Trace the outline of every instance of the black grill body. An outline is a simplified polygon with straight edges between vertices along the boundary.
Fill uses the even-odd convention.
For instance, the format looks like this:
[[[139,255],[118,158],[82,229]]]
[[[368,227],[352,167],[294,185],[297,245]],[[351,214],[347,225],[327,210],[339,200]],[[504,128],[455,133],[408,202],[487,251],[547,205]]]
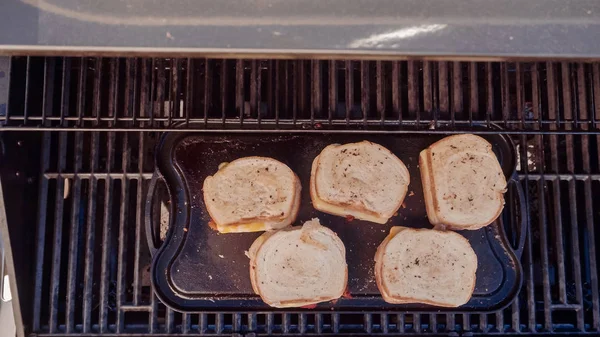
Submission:
[[[45,335],[139,334],[144,335],[359,334],[366,335],[433,334],[442,335],[507,334],[600,333],[600,307],[598,278],[600,187],[600,63],[480,62],[297,60],[13,57],[10,61],[10,92],[7,113],[1,117],[2,143],[1,179],[6,222],[0,222],[7,235],[17,288],[15,303],[24,334]],[[519,154],[518,177],[527,199],[526,216],[529,226],[522,259],[524,282],[517,299],[505,309],[490,313],[410,312],[327,311],[205,312],[182,314],[166,308],[152,292],[149,276],[150,257],[143,221],[147,188],[154,169],[153,152],[157,139],[163,131],[251,133],[259,131],[317,133],[329,130],[376,133],[459,133],[477,125],[497,124],[514,140]],[[159,214],[162,197],[153,206]]]

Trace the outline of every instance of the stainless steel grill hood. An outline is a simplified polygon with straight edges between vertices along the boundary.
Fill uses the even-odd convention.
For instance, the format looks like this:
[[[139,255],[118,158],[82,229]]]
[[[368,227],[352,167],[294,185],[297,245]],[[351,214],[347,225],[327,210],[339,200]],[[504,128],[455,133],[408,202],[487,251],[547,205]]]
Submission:
[[[84,52],[121,54],[125,52],[223,54],[278,54],[283,57],[301,54],[315,56],[322,54],[377,56],[462,57],[495,59],[513,57],[600,58],[600,44],[594,43],[600,35],[600,3],[593,0],[544,0],[530,1],[508,0],[304,0],[300,1],[250,0],[115,0],[109,1],[87,0],[5,0],[0,3],[0,54],[40,53],[79,54]]]

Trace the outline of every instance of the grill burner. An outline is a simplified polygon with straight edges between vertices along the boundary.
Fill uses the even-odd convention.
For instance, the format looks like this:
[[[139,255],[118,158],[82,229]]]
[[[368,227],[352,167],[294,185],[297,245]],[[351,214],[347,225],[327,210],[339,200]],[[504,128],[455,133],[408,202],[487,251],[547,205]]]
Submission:
[[[246,334],[250,332],[288,334],[360,333],[477,334],[572,332],[600,332],[600,309],[596,243],[600,239],[595,224],[599,222],[600,196],[600,128],[600,63],[519,63],[275,60],[64,58],[15,57],[11,59],[9,104],[2,131],[4,146],[2,177],[7,215],[17,275],[18,297],[27,333],[45,334],[122,333]],[[356,132],[460,132],[472,124],[497,124],[513,137],[520,153],[519,177],[527,195],[530,230],[522,258],[525,280],[519,296],[507,309],[488,314],[373,312],[205,312],[187,315],[173,312],[157,300],[150,289],[148,272],[150,258],[142,223],[146,189],[154,167],[152,152],[159,131],[174,130],[173,122],[193,122],[193,129],[209,131],[251,132],[258,129],[314,132],[322,129],[349,130]]]

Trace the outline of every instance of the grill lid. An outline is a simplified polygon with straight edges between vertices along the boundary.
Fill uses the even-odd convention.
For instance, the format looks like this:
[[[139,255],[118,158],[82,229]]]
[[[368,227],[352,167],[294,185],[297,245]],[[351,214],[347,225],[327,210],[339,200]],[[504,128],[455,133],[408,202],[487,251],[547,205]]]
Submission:
[[[600,58],[600,46],[593,42],[600,33],[600,7],[595,0],[481,1],[449,1],[423,0],[415,1],[377,0],[367,3],[361,0],[307,0],[291,2],[281,1],[262,2],[231,0],[207,1],[152,1],[122,0],[117,2],[37,0],[22,0],[4,6],[0,12],[0,53],[87,54],[91,52],[116,55],[135,52],[169,54],[193,53],[228,55],[232,53],[262,55],[273,53],[312,55],[352,55],[445,56],[481,57],[495,59],[507,57],[563,57]]]

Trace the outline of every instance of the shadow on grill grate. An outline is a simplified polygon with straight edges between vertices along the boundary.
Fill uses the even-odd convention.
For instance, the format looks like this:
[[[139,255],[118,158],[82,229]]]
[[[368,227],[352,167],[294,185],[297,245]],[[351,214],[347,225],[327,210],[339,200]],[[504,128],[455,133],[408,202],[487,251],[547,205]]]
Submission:
[[[4,130],[25,131],[56,130],[52,131],[3,133],[7,156],[29,156],[29,167],[19,175],[21,161],[7,165],[1,172],[7,199],[29,198],[25,204],[37,205],[37,213],[24,206],[7,208],[10,229],[15,231],[20,222],[10,220],[21,217],[30,235],[26,252],[34,263],[28,283],[19,285],[25,323],[31,333],[161,333],[224,334],[252,332],[290,334],[360,333],[389,333],[446,334],[450,332],[496,333],[599,332],[600,309],[596,243],[600,238],[595,225],[599,220],[600,196],[600,131],[596,126],[600,113],[600,64],[540,63],[498,63],[351,61],[40,58],[12,58],[9,112],[4,118]],[[504,310],[489,314],[410,314],[391,312],[283,312],[236,313],[214,312],[182,314],[171,311],[158,301],[150,289],[149,273],[150,257],[142,222],[147,184],[154,169],[152,153],[159,131],[173,129],[172,122],[196,122],[194,128],[217,130],[283,129],[309,131],[320,128],[407,132],[434,132],[440,127],[459,132],[452,127],[496,123],[512,134],[519,151],[519,177],[526,192],[530,229],[523,256],[525,280],[518,299]],[[27,275],[27,268],[17,265],[17,272]],[[22,193],[11,188],[20,185]]]

